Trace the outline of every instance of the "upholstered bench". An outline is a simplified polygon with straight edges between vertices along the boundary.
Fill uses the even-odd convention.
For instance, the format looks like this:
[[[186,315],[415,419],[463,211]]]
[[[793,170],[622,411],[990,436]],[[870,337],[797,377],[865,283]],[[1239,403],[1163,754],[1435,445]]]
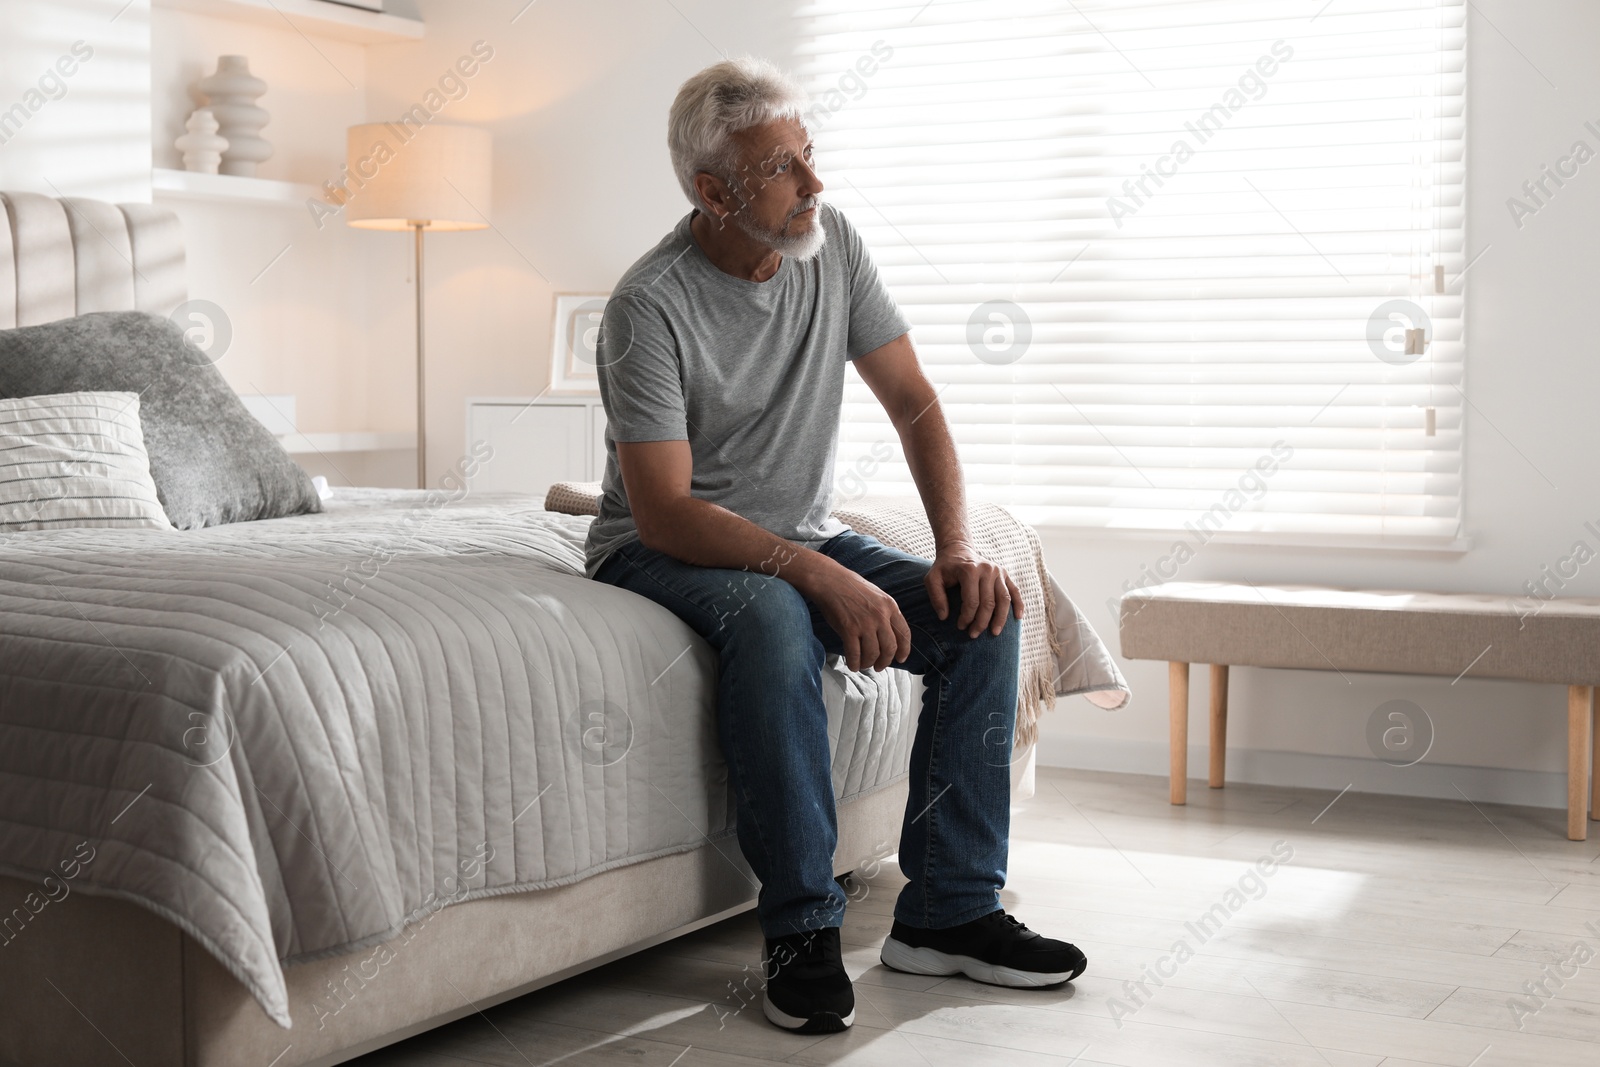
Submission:
[[[1600,774],[1590,775],[1591,756],[1600,770],[1600,724],[1593,695],[1600,682],[1600,599],[1557,600],[1389,591],[1352,591],[1302,586],[1273,587],[1214,582],[1179,582],[1150,587],[1124,595],[1120,607],[1121,648],[1125,658],[1168,660],[1170,684],[1170,798],[1173,805],[1186,803],[1189,664],[1211,664],[1209,786],[1221,789],[1224,779],[1228,669],[1235,666],[1509,679],[1568,685],[1568,838],[1585,840],[1588,818],[1600,818]]]

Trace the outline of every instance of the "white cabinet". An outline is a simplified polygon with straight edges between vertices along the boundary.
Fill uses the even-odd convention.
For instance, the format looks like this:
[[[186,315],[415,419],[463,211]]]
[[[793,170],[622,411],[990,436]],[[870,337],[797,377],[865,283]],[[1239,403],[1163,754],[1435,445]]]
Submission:
[[[543,496],[551,484],[560,481],[599,481],[605,466],[604,411],[598,397],[545,397],[537,398],[470,398],[467,403],[467,453],[479,442],[487,442],[494,450],[493,457],[482,464],[469,485],[474,492],[517,492]]]
[[[597,403],[591,409],[591,477],[587,480],[600,481],[604,476],[607,460],[607,453],[605,441],[606,418],[603,406]]]

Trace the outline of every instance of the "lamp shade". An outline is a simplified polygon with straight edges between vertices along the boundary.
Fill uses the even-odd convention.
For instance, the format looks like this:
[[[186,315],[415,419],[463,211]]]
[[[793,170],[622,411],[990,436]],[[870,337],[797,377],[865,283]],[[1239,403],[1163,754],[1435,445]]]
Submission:
[[[486,129],[431,123],[419,127],[408,123],[374,123],[350,127],[347,140],[350,197],[345,204],[346,222],[353,227],[382,230],[407,230],[419,225],[429,230],[475,230],[487,228],[491,193],[491,135]]]

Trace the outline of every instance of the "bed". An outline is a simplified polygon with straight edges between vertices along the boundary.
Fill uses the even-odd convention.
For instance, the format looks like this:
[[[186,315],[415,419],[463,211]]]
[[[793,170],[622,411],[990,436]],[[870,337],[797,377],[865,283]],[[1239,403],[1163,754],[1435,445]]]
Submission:
[[[0,960],[26,968],[8,976],[4,1011],[35,1022],[0,1039],[39,1036],[38,1020],[52,1017],[87,1053],[108,1029],[125,1012],[145,1025],[223,1018],[144,1062],[266,1063],[292,1042],[297,1064],[390,1035],[392,1007],[438,977],[415,1022],[433,1022],[573,966],[743,904],[755,889],[732,837],[726,779],[710,717],[713,654],[681,622],[651,602],[581,577],[585,520],[551,515],[532,499],[449,502],[422,492],[339,491],[321,514],[180,532],[87,530],[11,535],[0,561],[0,864],[20,879],[0,885],[7,909]],[[843,868],[876,846],[892,852],[899,818],[894,797],[908,753],[912,679],[895,671],[873,679],[834,669],[827,677],[837,788],[844,809],[885,790]],[[96,953],[129,946],[122,924],[157,941],[133,952],[127,966],[62,971],[62,943],[84,938]],[[97,894],[111,930],[78,925],[79,895]],[[631,943],[602,943],[637,910],[653,918]],[[596,909],[590,879],[614,872],[615,912]],[[469,967],[432,967],[425,946],[437,940],[440,951],[478,956]],[[56,1063],[38,1046],[6,1050],[16,1063]],[[178,960],[170,977],[133,959]],[[642,869],[664,859],[682,881]],[[527,894],[580,882],[577,895]],[[547,897],[575,910],[541,917]],[[507,938],[505,923],[526,924],[527,938]],[[418,926],[435,936],[426,943],[405,936]],[[179,1002],[161,1002],[165,976]]]
[[[0,534],[0,1065],[107,1063],[256,1067],[334,1064],[753,906],[757,886],[732,837],[732,807],[711,713],[715,654],[679,620],[650,601],[582,578],[586,518],[551,513],[536,499],[446,491],[337,490],[317,514],[183,530],[60,530]],[[173,217],[153,208],[6,194],[0,250],[0,330],[118,308],[166,315],[184,299],[182,240]],[[840,831],[838,871],[896,851],[920,681],[898,671],[860,675],[833,661],[824,677]]]

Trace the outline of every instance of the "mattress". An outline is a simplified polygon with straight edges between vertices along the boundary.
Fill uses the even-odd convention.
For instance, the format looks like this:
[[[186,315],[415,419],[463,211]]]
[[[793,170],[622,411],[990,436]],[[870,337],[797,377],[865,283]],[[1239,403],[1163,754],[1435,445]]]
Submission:
[[[716,654],[674,615],[650,601],[582,577],[587,519],[545,512],[533,497],[451,498],[443,492],[338,490],[322,514],[185,531],[77,530],[5,535],[0,550],[0,871],[38,883],[41,909],[59,892],[84,891],[134,900],[182,928],[237,977],[278,1024],[291,1025],[282,966],[372,945],[453,901],[568,884],[603,870],[710,843],[734,861],[733,810],[712,716]],[[832,660],[825,678],[836,793],[842,799],[883,787],[905,774],[921,683],[903,672],[854,674]],[[34,904],[0,900],[0,921]],[[27,936],[20,913],[3,936]]]

